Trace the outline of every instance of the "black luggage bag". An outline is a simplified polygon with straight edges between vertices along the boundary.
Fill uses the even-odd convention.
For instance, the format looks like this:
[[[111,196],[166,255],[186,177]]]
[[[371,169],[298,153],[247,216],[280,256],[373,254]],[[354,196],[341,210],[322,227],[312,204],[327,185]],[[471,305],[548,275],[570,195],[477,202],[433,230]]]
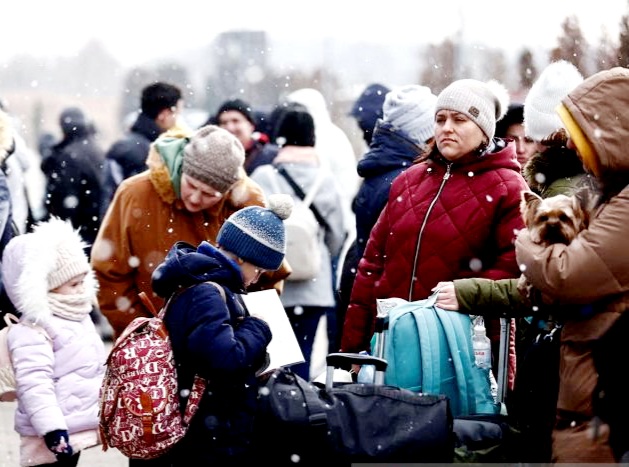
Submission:
[[[270,373],[259,394],[259,413],[256,420],[255,451],[272,455],[274,465],[327,466],[349,466],[353,463],[365,462],[415,462],[448,463],[453,461],[454,441],[452,427],[453,422],[448,399],[442,395],[424,395],[395,387],[378,384],[348,383],[332,383],[333,368],[346,367],[353,363],[375,365],[377,374],[383,375],[387,362],[382,359],[365,355],[335,353],[327,356],[327,374],[325,387],[304,380],[287,368],[280,369]]]

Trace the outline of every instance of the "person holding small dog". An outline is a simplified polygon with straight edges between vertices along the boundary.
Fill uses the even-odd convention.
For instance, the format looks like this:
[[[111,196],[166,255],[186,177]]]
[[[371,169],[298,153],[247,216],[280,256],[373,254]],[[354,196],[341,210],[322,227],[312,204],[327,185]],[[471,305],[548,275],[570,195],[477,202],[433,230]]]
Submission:
[[[513,278],[519,275],[513,243],[516,231],[524,227],[519,210],[520,194],[527,186],[516,158],[514,144],[499,138],[494,138],[496,123],[506,112],[509,99],[506,89],[496,81],[484,82],[464,78],[452,83],[438,95],[434,116],[435,139],[417,161],[393,180],[386,204],[371,232],[358,269],[345,319],[341,348],[345,352],[357,352],[369,349],[376,319],[376,298],[397,297],[412,301],[427,298],[439,282],[477,276],[493,279]],[[498,320],[487,320],[488,334],[497,353],[500,333]],[[510,377],[513,382],[515,355],[511,354]]]
[[[629,306],[629,250],[625,247],[629,232],[629,160],[625,146],[628,137],[629,115],[626,110],[626,97],[629,92],[629,70],[618,67],[596,73],[585,80],[566,96],[556,110],[569,134],[568,147],[576,150],[586,170],[599,184],[600,202],[587,227],[569,244],[541,245],[535,242],[529,229],[521,231],[516,240],[517,260],[531,284],[541,292],[546,302],[575,305],[580,311],[567,316],[562,330],[557,417],[553,433],[553,462],[566,463],[616,462],[621,460],[628,447],[626,422],[627,418],[625,375],[620,362],[626,356],[609,350],[596,357],[602,349],[626,349],[627,333],[619,333],[618,338],[610,343],[607,334],[615,331],[614,323],[627,322],[623,318]],[[594,418],[594,395],[603,395],[597,384],[612,382],[603,389],[603,394],[618,391],[621,396],[610,410],[609,425],[600,425]]]
[[[521,282],[517,279],[507,279],[495,281],[483,278],[465,278],[438,284],[439,292],[436,305],[444,309],[470,314],[496,317],[505,316],[516,318],[516,355],[518,371],[513,391],[508,391],[506,401],[511,422],[521,433],[522,446],[521,461],[532,462],[551,462],[551,435],[556,405],[558,360],[550,358],[549,351],[555,353],[555,346],[550,341],[560,334],[553,331],[558,327],[557,316],[559,310],[545,306],[541,303],[532,303],[528,296],[520,291]],[[582,188],[592,187],[591,177],[586,173],[576,152],[567,146],[567,134],[559,117],[554,109],[572,89],[584,80],[574,65],[565,61],[558,61],[550,64],[543,70],[527,95],[524,105],[524,132],[536,142],[537,150],[524,165],[522,173],[533,194],[545,199],[561,194],[569,195]],[[584,203],[589,203],[590,199],[585,190],[582,198]],[[521,207],[526,208],[527,203],[523,202]],[[542,339],[544,348],[538,344]]]

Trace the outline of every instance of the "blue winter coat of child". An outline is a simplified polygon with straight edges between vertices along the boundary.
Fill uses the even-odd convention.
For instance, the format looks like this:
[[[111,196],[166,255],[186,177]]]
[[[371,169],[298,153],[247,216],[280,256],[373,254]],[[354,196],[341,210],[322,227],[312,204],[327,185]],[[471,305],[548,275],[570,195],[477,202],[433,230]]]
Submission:
[[[186,435],[168,455],[174,466],[185,461],[187,465],[236,465],[245,461],[250,449],[258,388],[256,372],[265,363],[267,346],[272,336],[268,325],[262,320],[249,316],[236,294],[245,292],[239,266],[207,242],[203,242],[196,248],[184,242],[178,242],[171,249],[163,263],[153,272],[152,285],[155,292],[165,298],[177,292],[166,313],[165,321],[171,340],[178,373],[178,379],[181,399],[190,390],[195,373],[210,381]],[[225,300],[216,286],[206,282],[211,280],[224,288]]]

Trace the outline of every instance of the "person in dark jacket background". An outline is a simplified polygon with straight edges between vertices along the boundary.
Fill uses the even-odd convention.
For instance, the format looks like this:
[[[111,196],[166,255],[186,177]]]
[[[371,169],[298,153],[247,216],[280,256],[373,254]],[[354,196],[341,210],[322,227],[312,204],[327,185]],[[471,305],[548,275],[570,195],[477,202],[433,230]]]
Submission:
[[[41,168],[46,178],[45,203],[48,216],[55,216],[71,222],[74,228],[79,230],[81,236],[88,246],[86,250],[88,257],[100,226],[103,185],[103,169],[105,157],[95,138],[95,128],[80,108],[70,107],[61,112],[59,122],[63,136],[62,140],[51,148],[49,154],[42,160]]]
[[[175,85],[163,82],[155,82],[143,88],[141,98],[141,111],[125,137],[113,144],[106,154],[105,181],[103,199],[103,210],[109,205],[118,186],[122,180],[146,170],[146,160],[150,145],[160,134],[173,128],[177,125],[177,119],[183,108],[183,97],[180,89]]]
[[[290,214],[293,206],[292,198],[287,194],[269,196],[269,208],[250,206],[237,211],[226,220],[217,236],[218,249],[204,240],[196,248],[184,242],[177,242],[153,273],[152,284],[155,293],[166,298],[178,292],[165,317],[165,322],[172,344],[175,359],[177,363],[180,394],[185,394],[192,386],[194,375],[208,379],[208,386],[184,438],[164,457],[150,461],[142,461],[137,465],[166,466],[212,465],[252,465],[251,452],[252,434],[258,389],[257,373],[265,367],[267,356],[266,349],[272,337],[271,330],[264,320],[249,315],[239,296],[266,271],[279,269],[285,254],[285,234],[283,222]]]
[[[6,176],[4,171],[0,170],[0,259],[5,248],[8,243],[18,232],[12,217],[12,203]],[[0,109],[0,166],[12,155],[15,148],[14,136],[12,124],[9,115]],[[0,318],[4,316],[5,313],[16,313],[15,308],[6,294],[0,270]],[[6,327],[4,319],[0,319],[0,328]]]
[[[252,108],[248,103],[240,99],[230,99],[222,103],[214,116],[210,118],[206,124],[215,124],[235,135],[241,142],[245,150],[245,156],[244,169],[248,175],[252,174],[255,169],[261,165],[270,164],[275,157],[278,151],[278,147],[270,143],[268,134],[258,131]]]
[[[363,134],[364,141],[369,146],[371,142],[377,121],[383,117],[383,112],[382,108],[384,103],[386,94],[391,90],[387,87],[378,83],[374,83],[367,86],[354,103],[349,115],[355,118],[357,123]]]
[[[387,201],[390,187],[395,177],[412,165],[413,161],[423,153],[426,144],[434,136],[434,111],[437,98],[428,87],[416,85],[406,85],[395,89],[387,93],[384,100],[382,118],[377,121],[369,150],[358,163],[357,170],[363,181],[353,202],[353,209],[356,220],[356,238],[349,248],[343,262],[338,292],[337,321],[339,341],[342,333],[344,319],[357,269],[371,231]]]

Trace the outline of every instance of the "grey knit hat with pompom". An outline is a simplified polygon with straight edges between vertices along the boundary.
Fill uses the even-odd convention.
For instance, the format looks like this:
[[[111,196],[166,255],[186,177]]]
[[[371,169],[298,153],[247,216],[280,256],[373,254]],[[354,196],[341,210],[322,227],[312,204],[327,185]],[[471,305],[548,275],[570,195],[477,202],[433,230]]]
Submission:
[[[269,270],[278,270],[284,258],[286,249],[285,231],[283,220],[290,216],[293,206],[293,200],[291,196],[286,194],[273,194],[268,197],[268,208],[257,206],[251,206],[241,209],[233,214],[224,222],[217,236],[218,245],[242,259],[262,269]]]

